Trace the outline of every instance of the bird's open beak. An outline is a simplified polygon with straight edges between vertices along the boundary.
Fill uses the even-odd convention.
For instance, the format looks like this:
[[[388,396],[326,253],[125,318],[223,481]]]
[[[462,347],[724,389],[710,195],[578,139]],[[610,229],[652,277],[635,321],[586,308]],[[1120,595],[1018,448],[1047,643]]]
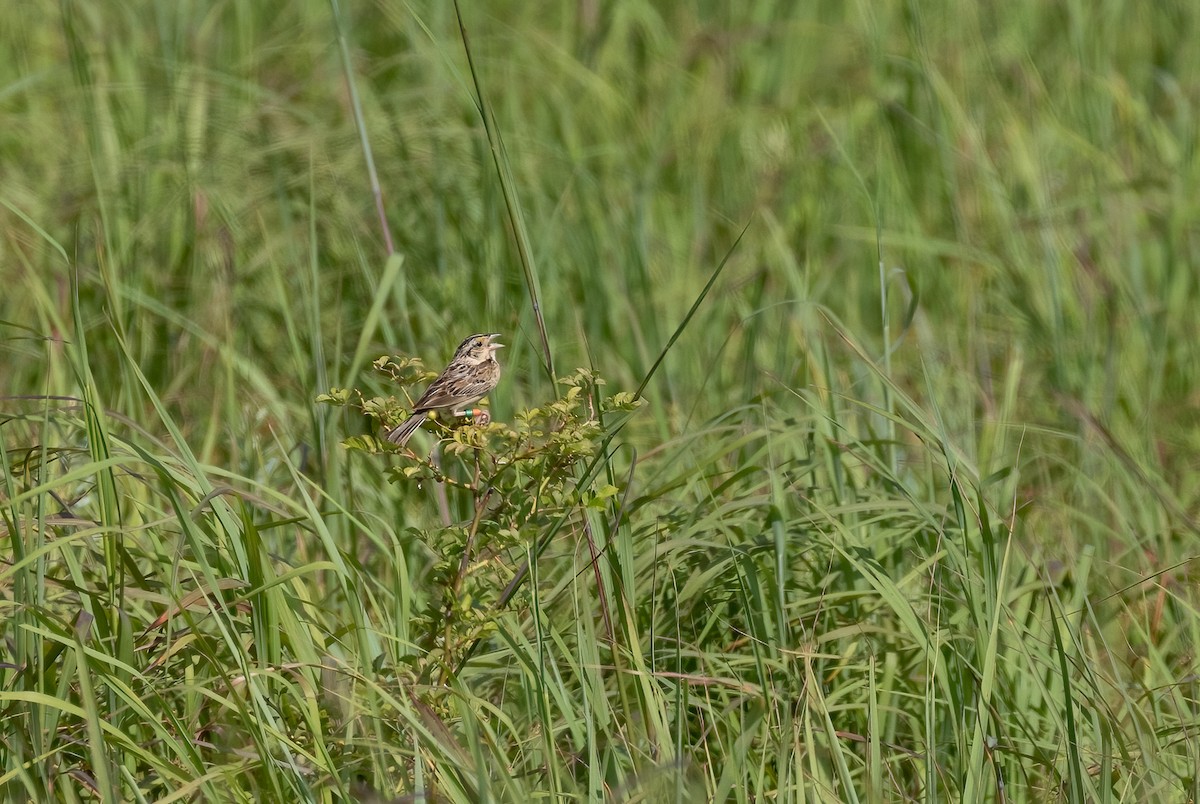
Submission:
[[[503,344],[490,342],[492,341],[490,340],[500,337],[500,333],[494,333],[488,335],[489,342],[488,347],[493,351],[500,348],[504,348],[506,346]]]

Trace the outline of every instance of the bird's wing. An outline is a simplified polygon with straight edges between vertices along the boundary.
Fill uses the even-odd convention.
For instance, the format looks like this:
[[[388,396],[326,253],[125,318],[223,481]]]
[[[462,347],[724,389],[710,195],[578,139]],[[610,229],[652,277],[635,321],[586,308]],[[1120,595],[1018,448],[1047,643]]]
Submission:
[[[449,407],[476,401],[491,390],[492,384],[485,380],[454,374],[445,373],[432,383],[414,406],[414,411],[431,410]]]

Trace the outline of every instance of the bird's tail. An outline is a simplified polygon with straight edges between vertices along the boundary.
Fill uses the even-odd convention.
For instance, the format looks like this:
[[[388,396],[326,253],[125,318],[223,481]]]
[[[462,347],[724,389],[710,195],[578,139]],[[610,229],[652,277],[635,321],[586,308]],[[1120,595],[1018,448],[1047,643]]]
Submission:
[[[388,433],[386,437],[388,441],[400,446],[404,446],[410,438],[424,422],[428,415],[426,411],[418,411]]]

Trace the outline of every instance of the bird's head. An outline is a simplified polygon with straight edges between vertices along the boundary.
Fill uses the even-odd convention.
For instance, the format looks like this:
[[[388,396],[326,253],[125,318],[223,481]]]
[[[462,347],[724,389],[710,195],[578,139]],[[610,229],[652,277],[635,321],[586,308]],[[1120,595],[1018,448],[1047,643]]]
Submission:
[[[459,346],[455,354],[455,360],[462,360],[472,363],[480,363],[492,358],[496,350],[503,348],[503,344],[492,342],[501,335],[493,332],[493,334],[474,334],[464,340]]]

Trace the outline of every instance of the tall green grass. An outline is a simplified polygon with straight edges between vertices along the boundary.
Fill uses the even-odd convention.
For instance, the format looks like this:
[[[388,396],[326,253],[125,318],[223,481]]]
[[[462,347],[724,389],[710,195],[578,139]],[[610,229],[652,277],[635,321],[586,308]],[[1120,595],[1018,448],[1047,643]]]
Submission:
[[[461,4],[470,62],[452,3],[114,3],[16,4],[0,28],[0,786],[7,800],[1173,801],[1199,800],[1196,561],[1200,527],[1198,144],[1200,11],[1188,3],[786,3]],[[342,448],[374,423],[314,400],[333,387],[400,396],[370,365],[381,354],[419,355],[432,367],[472,331],[505,332],[505,379],[490,401],[501,422],[555,398],[555,377],[589,366],[616,392],[644,387],[645,405],[610,437],[565,510],[528,515],[548,540],[472,557],[474,581],[498,592],[531,560],[522,591],[498,611],[461,606],[490,625],[464,665],[442,678],[415,672],[437,652],[419,633],[422,612],[442,605],[436,566],[449,548],[434,486],[387,480],[406,460]],[[378,215],[362,139],[368,140],[394,254]],[[471,519],[473,499],[447,489],[453,523]],[[728,254],[711,293],[686,317]]]

